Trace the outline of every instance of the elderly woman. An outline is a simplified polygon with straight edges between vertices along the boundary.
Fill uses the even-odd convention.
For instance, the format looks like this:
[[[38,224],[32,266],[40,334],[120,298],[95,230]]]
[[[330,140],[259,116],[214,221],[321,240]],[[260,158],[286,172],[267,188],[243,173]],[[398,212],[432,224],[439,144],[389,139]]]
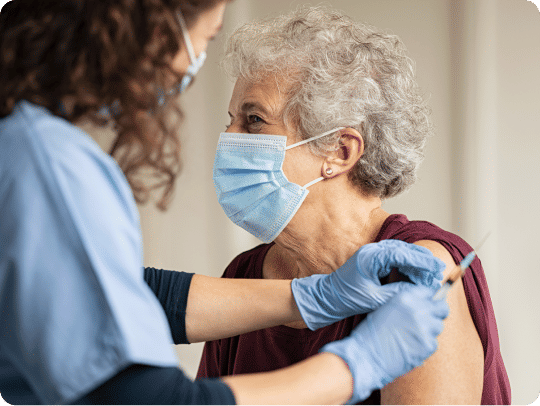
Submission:
[[[413,64],[399,38],[351,20],[338,12],[324,8],[301,8],[291,14],[245,25],[236,31],[229,40],[224,63],[225,70],[236,82],[229,107],[230,124],[220,138],[214,169],[214,179],[219,201],[230,219],[266,243],[239,255],[229,266],[223,276],[229,278],[291,279],[319,273],[332,273],[363,245],[387,239],[396,239],[426,247],[447,264],[447,274],[472,248],[462,239],[427,222],[408,220],[404,215],[387,213],[381,207],[381,201],[403,192],[414,183],[430,127],[427,116],[428,110],[419,94],[414,77]],[[365,403],[416,404],[509,404],[510,388],[500,351],[494,314],[481,262],[477,258],[463,279],[455,283],[448,297],[450,312],[436,352],[422,365],[373,394]],[[355,316],[316,331],[307,330],[303,324],[291,324],[206,343],[198,377],[213,377],[273,370],[290,365],[314,354],[326,343],[346,336],[365,316]],[[385,283],[399,280],[395,273]]]

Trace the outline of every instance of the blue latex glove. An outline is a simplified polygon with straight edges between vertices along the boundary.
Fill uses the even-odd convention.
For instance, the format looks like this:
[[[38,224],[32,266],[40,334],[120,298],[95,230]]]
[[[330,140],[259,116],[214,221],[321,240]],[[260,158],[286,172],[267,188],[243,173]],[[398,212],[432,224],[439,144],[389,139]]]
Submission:
[[[329,352],[339,356],[347,363],[353,377],[354,385],[354,393],[348,403],[356,403],[367,398],[372,391],[380,388],[419,365],[437,349],[437,337],[443,329],[443,319],[447,317],[449,310],[446,300],[433,300],[433,289],[409,284],[399,293],[378,309],[368,315],[352,332],[348,338],[325,345],[319,352]]]
[[[317,274],[306,278],[294,279],[292,283],[292,289],[295,300],[305,323],[312,330],[329,325],[347,317],[372,311],[385,303],[405,286],[410,284],[406,282],[400,282],[392,283],[382,286],[380,282],[380,278],[387,276],[393,268],[396,268],[414,283],[434,288],[438,288],[442,279],[442,272],[445,268],[444,262],[435,257],[428,249],[398,240],[384,240],[377,243],[368,244],[360,248],[346,263],[331,274],[323,275]]]

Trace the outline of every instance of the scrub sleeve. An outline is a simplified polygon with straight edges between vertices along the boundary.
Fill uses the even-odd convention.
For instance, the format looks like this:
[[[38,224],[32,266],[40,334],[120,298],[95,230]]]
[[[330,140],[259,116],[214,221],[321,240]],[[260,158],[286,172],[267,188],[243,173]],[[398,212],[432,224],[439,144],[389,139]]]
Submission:
[[[143,279],[141,236],[137,209],[127,181],[114,160],[103,152],[87,134],[45,109],[24,101],[17,104],[10,115],[0,120],[0,327],[0,392],[8,402],[13,395],[15,402],[57,404],[73,402],[135,365],[179,371],[166,316],[159,302]],[[232,403],[230,390],[222,403]],[[131,378],[125,375],[124,381],[129,382]]]

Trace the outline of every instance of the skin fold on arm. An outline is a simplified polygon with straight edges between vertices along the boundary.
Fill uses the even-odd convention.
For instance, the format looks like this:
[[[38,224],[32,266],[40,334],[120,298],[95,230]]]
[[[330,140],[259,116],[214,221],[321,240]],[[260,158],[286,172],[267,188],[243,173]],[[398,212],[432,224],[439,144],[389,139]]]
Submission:
[[[447,300],[450,310],[450,314],[444,322],[444,329],[438,339],[439,345],[435,353],[421,365],[387,385],[381,391],[381,404],[480,404],[483,386],[484,357],[482,345],[469,311],[461,279],[459,279],[448,293]],[[415,243],[431,250],[434,255],[444,261],[447,267],[444,273],[445,279],[455,264],[453,259],[447,250],[438,242],[423,240]]]

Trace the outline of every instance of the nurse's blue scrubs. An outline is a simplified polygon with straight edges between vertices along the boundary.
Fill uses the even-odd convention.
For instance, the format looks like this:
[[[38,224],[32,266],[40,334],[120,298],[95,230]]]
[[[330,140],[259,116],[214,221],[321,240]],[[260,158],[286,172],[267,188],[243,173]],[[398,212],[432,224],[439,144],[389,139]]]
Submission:
[[[162,306],[143,278],[142,242],[137,208],[127,181],[117,164],[85,132],[41,107],[23,101],[18,103],[10,115],[0,120],[0,391],[8,402],[58,404],[75,402],[132,365],[139,365],[178,370],[169,323]],[[231,391],[223,384],[217,382],[215,391],[223,393],[222,403],[234,403]],[[177,334],[183,337],[176,342],[185,340],[185,331]],[[160,277],[159,273],[147,276]],[[186,382],[195,385],[182,375]]]

